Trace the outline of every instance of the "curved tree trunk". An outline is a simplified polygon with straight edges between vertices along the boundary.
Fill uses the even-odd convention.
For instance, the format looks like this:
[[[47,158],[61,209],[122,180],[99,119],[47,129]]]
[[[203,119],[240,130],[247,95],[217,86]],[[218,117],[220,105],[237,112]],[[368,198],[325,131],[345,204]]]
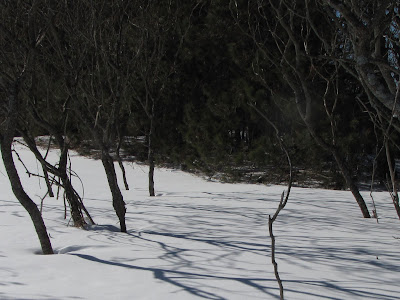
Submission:
[[[1,151],[4,164],[6,171],[10,181],[13,193],[20,203],[26,210],[29,214],[31,218],[33,223],[40,242],[43,254],[54,254],[52,247],[49,236],[41,214],[37,206],[25,192],[22,185],[12,157],[11,143],[3,139],[1,142]]]
[[[123,139],[122,138],[120,134],[118,134],[118,142],[116,150],[116,154],[117,160],[121,170],[123,178],[124,185],[126,190],[129,190],[129,187],[126,176],[126,173],[121,156],[120,155],[120,151]]]
[[[3,124],[4,128],[3,133],[1,136],[1,143],[0,147],[4,164],[14,195],[29,214],[31,218],[40,242],[43,254],[54,254],[52,247],[42,216],[37,206],[25,192],[22,185],[21,181],[14,163],[12,152],[12,144],[18,117],[18,100],[17,96],[18,92],[18,81],[17,81],[11,92],[11,93],[8,103],[8,112],[6,120]]]
[[[118,217],[120,222],[120,228],[121,232],[127,232],[125,218],[126,210],[125,203],[120,189],[118,183],[113,160],[107,150],[103,149],[101,158],[107,178],[111,193],[112,193],[113,202],[113,206]]]
[[[54,167],[48,164],[39,151],[33,138],[29,137],[28,133],[22,130],[19,130],[19,133],[23,136],[24,140],[33,154],[34,154],[36,158],[42,165],[43,169],[57,176],[61,179],[62,185],[64,189],[66,194],[66,198],[69,205],[72,219],[75,227],[82,227],[86,224],[82,212],[83,208],[93,224],[94,223],[92,219],[83,204],[77,196],[71,182],[68,177],[67,170],[68,147],[65,142],[63,137],[61,135],[55,134],[58,145],[61,152],[59,160],[58,167]]]
[[[60,171],[59,176],[62,182],[62,184],[66,194],[66,198],[69,204],[70,208],[71,216],[75,227],[83,227],[86,223],[81,209],[82,205],[77,196],[70,180],[67,173],[67,165],[68,149],[66,145],[60,145],[61,151],[58,170]]]
[[[323,68],[319,69],[320,63],[316,64],[310,52],[310,35],[302,36],[303,27],[293,26],[298,21],[293,21],[298,17],[294,12],[296,2],[274,1],[266,1],[266,5],[261,4],[258,10],[259,16],[255,15],[256,25],[248,23],[250,35],[266,60],[276,67],[278,71],[293,92],[296,105],[300,116],[316,143],[333,156],[342,175],[351,191],[365,218],[371,218],[368,209],[342,157],[336,147],[335,137],[334,133],[337,129],[334,120],[334,114],[336,103],[330,108],[326,107],[325,97],[338,97],[337,86],[333,77],[323,75],[328,69]],[[331,125],[331,135],[332,141],[328,143],[315,132],[313,119],[317,116],[314,113],[318,99],[324,106]],[[311,36],[315,34],[312,39],[320,48],[323,53],[331,53],[330,40],[321,37],[315,27],[309,15],[313,12],[309,8],[309,4],[307,0],[304,7],[305,17],[301,22],[305,22]],[[258,27],[263,28],[274,28],[274,32],[266,38],[259,39]],[[269,84],[267,78],[262,77],[263,71],[259,74],[255,71],[256,75],[261,77],[262,82],[273,94],[278,89]],[[341,8],[346,6],[339,4],[343,1],[326,1],[326,3],[342,13]],[[314,83],[322,80],[326,82],[325,91],[314,86]],[[335,84],[336,90],[333,94],[328,91],[331,84]],[[333,35],[335,39],[331,42],[337,43],[337,36]],[[261,22],[262,26],[256,23]],[[336,48],[338,44],[333,44]],[[276,46],[273,46],[274,41]]]
[[[395,175],[395,171],[393,168],[391,157],[390,153],[389,142],[387,138],[385,138],[385,144],[386,156],[390,175],[391,189],[392,189],[390,192],[390,186],[388,181],[388,188],[397,214],[400,220],[400,209],[398,192],[396,184]]]
[[[361,211],[364,218],[369,218],[371,217],[367,206],[362,196],[359,191],[359,190],[352,177],[350,172],[345,163],[343,159],[335,147],[327,144],[318,136],[314,130],[310,125],[307,120],[303,118],[304,121],[310,133],[318,145],[322,147],[326,151],[330,153],[334,158],[338,167],[339,168],[344,179],[355,199],[360,208]]]
[[[355,183],[347,166],[344,160],[337,149],[335,145],[334,137],[332,135],[332,144],[326,143],[317,133],[312,123],[311,118],[313,110],[312,109],[312,99],[311,94],[307,85],[301,74],[299,73],[297,78],[300,83],[300,86],[296,79],[296,77],[286,74],[287,81],[294,92],[296,100],[296,105],[299,113],[310,134],[316,143],[333,156],[338,167],[346,183],[353,195],[361,211],[364,218],[369,218],[371,217],[367,206]],[[336,130],[332,122],[332,131]]]
[[[50,182],[48,172],[46,168],[42,164],[42,170],[44,175],[43,175],[44,177],[49,196],[49,197],[53,198],[54,196],[53,189],[52,191],[52,186]]]
[[[335,149],[331,149],[331,151],[330,151],[334,157],[337,164],[347,185],[352,193],[356,201],[360,208],[364,218],[369,218],[371,217],[367,206],[363,198],[360,193],[358,188],[355,183],[348,169],[343,160]]]
[[[87,224],[86,223],[81,208],[81,204],[79,200],[76,195],[68,176],[65,176],[65,174],[62,174],[61,181],[62,181],[62,185],[65,191],[66,198],[70,207],[71,217],[74,223],[75,228],[76,227],[82,227]]]

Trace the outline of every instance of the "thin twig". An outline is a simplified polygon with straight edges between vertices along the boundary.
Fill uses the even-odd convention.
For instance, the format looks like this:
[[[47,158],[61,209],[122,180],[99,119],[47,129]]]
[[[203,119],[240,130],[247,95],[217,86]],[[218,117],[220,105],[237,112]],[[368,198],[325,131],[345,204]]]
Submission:
[[[252,102],[248,104],[270,125],[274,128],[277,140],[281,149],[284,153],[287,159],[289,167],[289,179],[287,187],[286,196],[284,191],[282,192],[280,201],[278,207],[275,212],[273,216],[269,215],[268,225],[271,242],[271,261],[274,268],[274,274],[279,286],[280,294],[280,299],[283,300],[284,298],[284,291],[283,284],[278,271],[278,265],[276,261],[276,241],[275,237],[273,233],[273,223],[277,218],[279,214],[285,207],[288,201],[292,185],[292,165],[291,161],[290,156],[285,145],[281,136],[279,130],[275,124],[268,118],[266,114],[256,107]]]

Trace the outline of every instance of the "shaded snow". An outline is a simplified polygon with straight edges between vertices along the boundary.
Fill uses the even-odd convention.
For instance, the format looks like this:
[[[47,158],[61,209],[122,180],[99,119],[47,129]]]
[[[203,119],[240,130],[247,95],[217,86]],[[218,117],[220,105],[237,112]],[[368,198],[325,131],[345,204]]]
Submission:
[[[177,170],[157,169],[155,175],[157,197],[147,197],[147,169],[142,165],[126,164],[131,191],[123,191],[127,207],[127,220],[128,234],[120,233],[101,162],[73,155],[71,159],[73,168],[84,183],[85,204],[97,224],[84,230],[67,226],[69,221],[63,219],[64,210],[62,200],[45,198],[43,215],[56,255],[48,256],[38,255],[39,244],[29,217],[12,195],[2,163],[0,167],[0,299],[279,299],[279,292],[270,261],[270,242],[267,229],[268,214],[272,214],[285,187],[241,184],[226,184],[211,182]],[[398,222],[388,193],[375,193],[374,197],[380,218],[378,225],[374,219],[363,219],[357,205],[349,192],[299,188],[294,188],[287,206],[274,224],[274,231],[277,238],[277,260],[287,299],[399,299],[398,278],[400,267]],[[21,176],[31,197],[38,203],[45,192],[45,183],[34,177],[28,178],[18,162]],[[30,153],[20,145],[16,145],[20,155],[31,172],[40,169]],[[83,193],[79,179],[73,179],[75,186]],[[55,160],[57,154],[53,151],[50,156]],[[365,199],[370,202],[369,195],[365,193]]]

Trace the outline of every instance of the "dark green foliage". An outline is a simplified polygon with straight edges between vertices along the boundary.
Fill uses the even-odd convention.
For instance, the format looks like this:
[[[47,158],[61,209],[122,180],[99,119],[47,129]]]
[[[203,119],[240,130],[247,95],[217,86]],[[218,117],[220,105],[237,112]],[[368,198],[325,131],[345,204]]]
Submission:
[[[305,184],[313,178],[326,185],[344,188],[333,158],[316,144],[304,123],[294,102],[295,96],[286,79],[291,64],[303,75],[312,97],[312,113],[309,121],[319,136],[339,149],[356,178],[366,181],[365,174],[371,173],[371,158],[375,155],[376,145],[382,145],[382,134],[377,131],[358,99],[378,118],[373,106],[358,79],[353,76],[354,68],[350,63],[347,69],[325,58],[332,56],[345,60],[351,53],[351,45],[346,38],[346,23],[339,32],[332,21],[332,9],[317,2],[309,2],[308,8],[302,3],[296,3],[296,16],[287,13],[280,5],[281,19],[290,23],[299,38],[307,42],[307,56],[299,61],[293,46],[287,46],[285,60],[277,61],[289,35],[273,20],[277,12],[270,4],[280,2],[238,1],[199,1],[192,3],[177,1],[158,3],[143,0],[131,1],[114,0],[110,1],[64,1],[57,3],[36,0],[34,7],[38,16],[26,33],[21,31],[25,21],[17,12],[32,6],[33,2],[7,2],[16,16],[12,24],[2,24],[2,32],[9,40],[16,36],[29,44],[41,39],[32,67],[25,81],[20,95],[24,102],[20,115],[21,128],[29,129],[32,136],[50,133],[33,121],[33,114],[38,110],[45,118],[46,122],[68,137],[73,146],[83,145],[93,138],[93,128],[104,132],[102,139],[111,150],[115,149],[119,137],[134,137],[124,147],[139,160],[147,160],[150,135],[155,160],[160,163],[168,163],[188,169],[200,169],[211,175],[228,172],[235,180],[278,182],[286,170],[281,168],[284,158],[277,144],[274,131],[249,104],[250,103],[266,114],[279,129],[292,154],[293,165],[298,171],[298,180]],[[22,68],[24,48],[14,53],[14,63],[2,61],[4,77]],[[303,30],[308,24],[325,24],[319,28],[319,37]],[[329,109],[336,105],[332,120],[328,118],[323,100]],[[380,163],[377,175],[382,176],[386,173],[385,163]],[[320,37],[328,42],[339,41],[336,45],[326,46]],[[2,54],[12,53],[5,42]],[[272,32],[282,40],[282,44],[276,44]],[[330,121],[335,123],[336,128],[332,134]],[[399,139],[396,134],[392,133],[392,141]],[[327,91],[327,77],[331,83]],[[395,146],[393,156],[399,153]]]

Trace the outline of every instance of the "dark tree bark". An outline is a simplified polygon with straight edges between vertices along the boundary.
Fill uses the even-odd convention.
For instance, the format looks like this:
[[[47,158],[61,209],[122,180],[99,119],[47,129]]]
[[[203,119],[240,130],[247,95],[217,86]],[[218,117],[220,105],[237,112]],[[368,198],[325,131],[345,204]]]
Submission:
[[[308,91],[307,85],[303,83],[302,87],[299,87],[296,82],[291,79],[287,79],[295,93],[296,99],[296,103],[300,115],[308,130],[316,143],[326,151],[332,155],[347,185],[354,197],[361,211],[364,218],[369,218],[371,217],[367,206],[362,196],[359,191],[359,189],[354,181],[348,168],[342,156],[336,147],[335,142],[335,137],[334,133],[337,129],[333,123],[331,123],[332,135],[332,142],[328,143],[318,135],[311,120],[312,106],[312,102],[311,95]]]
[[[126,208],[121,191],[118,185],[113,159],[110,154],[111,150],[115,145],[116,136],[120,125],[119,119],[124,115],[123,111],[130,96],[127,89],[128,79],[132,74],[130,59],[135,56],[128,46],[133,38],[127,32],[134,15],[131,10],[135,9],[135,1],[83,1],[78,4],[67,2],[58,2],[59,10],[67,10],[67,14],[60,13],[55,23],[53,17],[49,24],[49,29],[52,40],[50,54],[54,59],[51,63],[52,67],[60,71],[62,86],[67,99],[64,106],[64,111],[69,112],[68,118],[80,132],[82,137],[92,139],[101,151],[101,158],[113,199],[113,205],[120,222],[122,232],[126,232],[125,215]],[[87,14],[82,14],[82,11],[91,11]],[[63,177],[66,183],[68,183],[68,177]],[[71,190],[70,196],[74,195]]]
[[[126,224],[125,219],[126,209],[124,200],[118,184],[113,160],[109,153],[106,149],[103,149],[101,158],[107,178],[111,193],[112,193],[113,202],[113,206],[116,213],[119,219],[121,232],[127,232]]]
[[[288,163],[289,169],[289,174],[286,194],[285,196],[285,192],[282,193],[279,204],[273,216],[269,215],[268,222],[268,226],[269,234],[271,242],[271,262],[273,266],[274,270],[274,274],[279,287],[280,295],[280,299],[283,300],[284,298],[284,289],[283,285],[278,269],[278,264],[276,260],[276,240],[275,236],[273,232],[273,225],[278,217],[280,212],[284,209],[288,201],[292,186],[293,179],[292,164],[291,159],[289,153],[278,128],[267,116],[265,113],[260,110],[254,105],[250,102],[250,106],[273,128],[275,132],[275,136],[280,147],[282,151],[285,155]]]
[[[154,171],[155,167],[154,160],[154,153],[152,149],[149,149],[148,162],[149,160],[149,171],[148,175],[149,179],[149,195],[151,196],[155,196],[154,179]]]
[[[346,183],[354,197],[361,211],[364,218],[369,218],[371,217],[367,206],[361,194],[360,193],[359,189],[353,179],[343,159],[335,148],[331,148],[330,151],[332,154],[337,164]]]
[[[151,196],[155,196],[154,181],[154,171],[155,167],[154,156],[154,150],[152,141],[154,128],[153,121],[154,123],[153,117],[154,119],[154,102],[153,102],[151,115],[150,118],[150,127],[148,137],[148,156],[149,170],[148,174],[149,182],[149,195]]]
[[[12,188],[13,193],[20,203],[23,206],[30,216],[38,236],[43,254],[54,254],[52,247],[50,239],[47,233],[47,230],[45,225],[41,214],[37,206],[30,198],[25,192],[22,185],[17,171],[13,160],[11,147],[13,143],[4,135],[1,140],[1,150],[3,162]]]
[[[400,115],[400,104],[396,99],[396,81],[400,76],[398,56],[399,43],[398,42],[398,28],[399,22],[398,18],[399,2],[386,0],[370,1],[365,1],[361,0],[355,1],[324,0],[321,2],[340,13],[340,19],[338,13],[332,14],[337,25],[337,30],[343,31],[344,37],[350,41],[353,61],[348,61],[349,65],[355,63],[355,70],[358,75],[357,78],[363,85],[365,89],[373,95],[374,101],[378,101],[387,111],[391,111],[398,116]],[[400,128],[396,128],[399,132]]]
[[[302,120],[316,143],[332,155],[346,183],[353,195],[361,210],[363,217],[369,218],[370,214],[366,205],[337,146],[335,133],[338,129],[334,120],[334,116],[337,99],[337,85],[331,92],[329,87],[338,75],[339,62],[332,61],[328,64],[316,61],[313,51],[330,56],[333,46],[338,46],[336,30],[323,32],[320,28],[316,26],[313,17],[318,16],[322,21],[330,20],[327,16],[320,12],[318,4],[305,1],[304,3],[269,0],[265,2],[249,1],[244,21],[240,19],[241,13],[238,9],[238,4],[235,0],[235,7],[231,10],[239,25],[244,24],[242,29],[254,42],[257,49],[258,58],[264,61],[260,63],[256,60],[258,67],[254,72],[261,82],[273,95],[282,93],[278,89],[289,87],[292,91],[292,100]],[[317,111],[316,106],[325,107],[327,119],[330,123],[330,132],[324,133],[330,138],[323,138],[316,129],[315,112]],[[281,76],[282,82],[277,84],[269,82],[264,70],[266,64]],[[327,107],[326,100],[328,96],[334,99],[334,104],[331,108]],[[332,26],[327,21],[329,30]]]
[[[392,199],[396,213],[397,213],[399,220],[400,218],[400,209],[398,192],[395,177],[395,172],[392,163],[392,161],[390,153],[389,142],[387,138],[385,137],[384,145],[386,152],[386,156],[390,177],[390,185],[389,182],[389,178],[388,181],[388,189]],[[391,184],[391,191],[389,188]]]
[[[37,206],[27,194],[24,190],[14,163],[12,152],[12,146],[18,115],[18,96],[19,78],[14,85],[15,85],[10,92],[8,103],[6,119],[5,124],[3,124],[2,133],[0,137],[1,139],[1,150],[3,162],[14,194],[20,203],[26,210],[30,216],[38,236],[43,254],[54,254],[49,236],[41,214]]]
[[[29,148],[35,156],[37,160],[41,163],[43,168],[54,175],[60,178],[62,186],[65,192],[66,199],[69,205],[70,209],[71,217],[73,221],[75,227],[83,227],[87,224],[85,220],[83,215],[82,210],[84,210],[91,223],[94,224],[94,222],[81,200],[78,196],[69,178],[67,171],[68,147],[64,139],[65,138],[58,134],[55,135],[59,138],[56,138],[61,153],[59,158],[58,167],[56,167],[48,163],[43,157],[37,148],[34,140],[30,137],[26,131],[20,130],[19,132],[23,137],[25,141]]]
[[[120,133],[120,130],[118,130],[118,141],[116,150],[116,154],[117,160],[121,170],[123,179],[123,182],[126,190],[129,190],[129,185],[126,177],[126,173],[121,156],[120,155],[120,151],[123,139],[123,138]]]
[[[132,84],[134,88],[133,94],[135,99],[142,108],[147,117],[145,129],[145,133],[147,140],[147,158],[149,166],[148,179],[149,196],[155,196],[154,180],[155,154],[157,150],[159,136],[157,134],[162,121],[159,115],[160,109],[163,104],[164,95],[171,78],[176,71],[176,66],[178,62],[178,56],[187,33],[191,25],[191,17],[196,7],[200,6],[201,1],[194,4],[193,6],[189,5],[185,8],[180,4],[173,2],[155,3],[139,1],[138,16],[136,20],[137,27],[134,31],[137,42],[133,45],[137,54],[135,58],[132,62],[138,75],[136,81],[141,83],[139,87]],[[188,8],[192,10],[184,17],[188,17],[187,28],[180,28],[179,22],[182,17],[181,13]],[[178,32],[181,34],[179,42],[172,47],[170,37]]]
[[[60,156],[58,168],[59,170],[59,176],[66,194],[66,197],[70,207],[71,216],[74,222],[74,226],[79,227],[83,227],[87,224],[83,217],[82,208],[83,204],[78,198],[67,173],[68,148],[64,141],[64,145],[60,145],[60,148],[62,148]],[[94,223],[90,215],[88,215],[93,225]]]
[[[54,193],[53,192],[51,183],[49,177],[47,169],[42,165],[42,169],[44,176],[43,174],[45,181],[48,192],[49,197],[53,198],[54,197]]]

